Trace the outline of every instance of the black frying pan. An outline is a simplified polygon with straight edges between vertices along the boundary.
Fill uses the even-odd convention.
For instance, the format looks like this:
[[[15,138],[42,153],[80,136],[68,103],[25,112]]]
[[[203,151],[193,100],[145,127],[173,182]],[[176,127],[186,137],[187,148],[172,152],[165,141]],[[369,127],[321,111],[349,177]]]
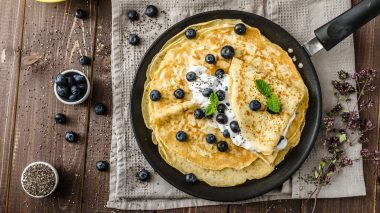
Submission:
[[[310,57],[323,48],[329,50],[360,27],[376,16],[380,13],[380,0],[365,0],[354,7],[315,31],[316,37],[303,46],[298,43],[288,32],[273,22],[255,14],[239,11],[234,11],[226,10],[206,12],[189,17],[171,27],[160,36],[152,45],[143,58],[138,69],[131,94],[131,115],[134,132],[140,148],[145,157],[151,165],[164,179],[177,188],[185,192],[194,196],[209,200],[220,201],[239,201],[244,200],[261,195],[279,186],[291,176],[302,164],[306,159],[314,145],[321,122],[322,106],[321,90],[318,78]],[[310,97],[309,106],[306,117],[306,122],[299,145],[290,151],[283,162],[277,166],[276,170],[267,177],[257,180],[252,180],[240,185],[232,187],[212,187],[202,182],[198,182],[194,185],[186,184],[184,175],[166,163],[161,157],[156,146],[151,139],[151,131],[147,129],[144,123],[141,108],[141,104],[147,68],[151,62],[153,57],[158,53],[166,42],[168,40],[190,25],[208,21],[215,19],[241,19],[247,24],[257,28],[271,41],[279,45],[285,50],[291,48],[295,51],[292,53],[303,66],[299,71],[305,83],[308,88]]]

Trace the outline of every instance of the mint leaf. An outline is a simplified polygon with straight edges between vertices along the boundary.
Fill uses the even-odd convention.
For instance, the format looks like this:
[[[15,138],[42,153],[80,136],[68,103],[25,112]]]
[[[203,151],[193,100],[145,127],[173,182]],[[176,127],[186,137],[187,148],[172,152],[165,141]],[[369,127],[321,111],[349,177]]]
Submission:
[[[216,112],[219,100],[218,101],[218,97],[215,92],[212,92],[210,96],[210,102],[208,106],[206,107],[205,112],[207,116],[210,115],[214,114]]]
[[[256,81],[255,80],[256,86],[260,93],[267,97],[269,97],[272,93],[269,85],[263,80],[258,79]]]
[[[271,94],[267,99],[267,107],[272,111],[276,113],[280,112],[280,103],[276,95],[275,94]]]

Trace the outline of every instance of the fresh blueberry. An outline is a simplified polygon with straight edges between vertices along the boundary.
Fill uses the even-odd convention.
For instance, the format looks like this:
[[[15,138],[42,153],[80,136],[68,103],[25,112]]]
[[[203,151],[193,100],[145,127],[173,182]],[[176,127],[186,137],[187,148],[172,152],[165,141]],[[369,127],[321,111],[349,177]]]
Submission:
[[[215,62],[215,56],[211,54],[207,54],[205,58],[206,63],[210,64],[214,64]]]
[[[235,33],[239,35],[241,35],[245,34],[246,30],[246,26],[244,24],[240,23],[238,24],[236,24],[234,28]]]
[[[76,83],[76,82],[73,76],[74,75],[69,75],[65,78],[67,78],[68,86],[70,87],[77,84]]]
[[[176,134],[176,139],[181,142],[185,141],[187,139],[187,135],[186,132],[182,131],[178,131]]]
[[[64,124],[66,121],[66,116],[64,114],[60,113],[56,113],[55,116],[55,122],[59,124]]]
[[[222,79],[224,75],[224,70],[222,69],[217,69],[215,73],[215,76],[220,79]]]
[[[217,143],[217,147],[218,151],[223,152],[227,151],[228,147],[228,143],[225,141],[221,141]]]
[[[224,113],[226,109],[226,105],[222,103],[220,103],[219,105],[218,103],[217,110],[219,113]]]
[[[205,97],[211,97],[209,96],[213,93],[213,89],[209,88],[205,88],[202,92],[202,95]]]
[[[86,11],[85,11],[81,9],[77,9],[75,12],[75,17],[79,19],[83,19],[87,17],[87,15]]]
[[[229,138],[230,136],[230,134],[228,130],[226,129],[225,129],[222,134],[224,134],[222,135],[226,138]]]
[[[177,89],[174,91],[174,95],[177,99],[181,99],[184,98],[185,94],[183,90],[181,89]]]
[[[237,121],[233,121],[230,123],[230,127],[233,132],[238,133],[240,132],[240,128],[238,122]]]
[[[101,161],[96,162],[96,167],[98,171],[103,171],[107,170],[109,165],[108,164],[106,161],[101,160]]]
[[[148,181],[150,178],[150,172],[144,169],[141,170],[136,174],[137,178],[141,181]]]
[[[72,143],[72,142],[76,142],[78,141],[78,137],[77,133],[76,133],[72,131],[68,131],[67,133],[66,131],[65,137],[66,141]]]
[[[75,85],[74,84],[71,88],[71,94],[78,96],[79,96],[80,92],[80,89]]]
[[[261,106],[261,104],[258,100],[254,100],[250,102],[249,106],[252,111],[256,111],[260,110]]]
[[[138,15],[137,11],[133,10],[129,10],[127,13],[128,19],[132,21],[135,21],[139,19],[139,13]]]
[[[66,86],[59,86],[59,84],[56,88],[57,94],[61,97],[65,98],[69,96],[70,94],[70,89]]]
[[[186,77],[187,81],[192,82],[190,81],[195,81],[197,76],[195,72],[188,72],[186,75]]]
[[[128,40],[129,44],[134,45],[134,46],[139,44],[140,43],[140,39],[138,35],[136,34],[131,34],[128,36]]]
[[[212,119],[214,115],[215,114],[208,114],[210,115],[206,115],[204,116],[208,119]]]
[[[223,101],[225,98],[225,92],[221,90],[217,90],[219,91],[216,91],[216,95],[217,95],[219,101]]]
[[[150,93],[150,99],[153,101],[159,101],[161,97],[161,93],[157,90],[152,90]]]
[[[85,56],[82,55],[79,59],[79,63],[82,65],[89,65],[91,61],[91,59],[89,57]]]
[[[67,98],[71,101],[77,101],[79,98],[79,96],[77,95],[72,94]]]
[[[77,86],[80,91],[82,94],[86,93],[87,89],[87,85],[85,84],[78,84]]]
[[[221,50],[221,56],[226,59],[229,59],[233,57],[235,53],[233,47],[229,45],[224,46]]]
[[[107,110],[106,106],[104,104],[100,103],[96,103],[94,107],[94,110],[97,115],[105,115]]]
[[[227,117],[224,113],[219,113],[218,115],[217,113],[216,120],[217,122],[221,124],[226,124],[228,122],[228,118]]]
[[[197,108],[194,112],[194,115],[196,119],[202,119],[205,115],[205,114],[203,110],[198,108],[198,110]]]
[[[66,86],[68,84],[66,76],[62,74],[58,74],[55,79],[55,83],[60,86]]]
[[[156,17],[158,16],[158,11],[157,7],[156,7],[153,5],[149,5],[146,7],[145,14],[146,15],[149,17],[153,17],[151,18]]]
[[[84,76],[79,74],[75,74],[74,76],[73,74],[73,77],[75,81],[77,84],[86,83],[86,78]]]
[[[206,142],[210,144],[212,144],[216,142],[216,140],[217,140],[215,135],[213,134],[207,134],[206,137]]]
[[[196,31],[195,30],[190,28],[191,29],[187,29],[185,32],[185,36],[189,39],[194,39],[196,36]]]
[[[185,177],[185,181],[188,183],[192,184],[196,183],[197,179],[195,175],[192,173],[188,173],[190,174],[186,174]]]

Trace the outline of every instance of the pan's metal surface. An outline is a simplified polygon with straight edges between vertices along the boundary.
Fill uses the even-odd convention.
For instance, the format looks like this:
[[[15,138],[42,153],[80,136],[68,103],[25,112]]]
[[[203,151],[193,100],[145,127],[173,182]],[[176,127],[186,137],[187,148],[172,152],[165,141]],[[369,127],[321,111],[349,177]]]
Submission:
[[[319,81],[313,65],[308,54],[298,42],[285,30],[276,24],[260,16],[250,13],[239,11],[223,10],[200,13],[199,14],[189,17],[173,26],[161,35],[152,45],[143,58],[136,74],[130,100],[131,105],[130,111],[134,132],[140,148],[145,157],[157,173],[161,176],[168,182],[184,192],[197,197],[209,200],[228,202],[245,200],[251,198],[261,195],[279,186],[291,176],[302,164],[306,159],[312,149],[317,136],[321,121],[322,105],[321,91]],[[146,70],[152,59],[160,50],[166,41],[190,25],[208,21],[215,19],[241,19],[248,25],[258,28],[268,39],[282,47],[285,51],[289,48],[293,49],[292,55],[297,56],[297,61],[303,64],[303,68],[298,69],[309,91],[310,100],[306,118],[306,122],[299,145],[290,151],[283,162],[277,166],[274,172],[267,177],[259,180],[253,180],[237,186],[231,187],[212,187],[202,182],[198,182],[194,185],[186,184],[184,175],[166,163],[159,154],[156,145],[154,145],[151,139],[151,131],[145,127],[141,110],[141,104],[144,87],[144,83],[146,80]]]

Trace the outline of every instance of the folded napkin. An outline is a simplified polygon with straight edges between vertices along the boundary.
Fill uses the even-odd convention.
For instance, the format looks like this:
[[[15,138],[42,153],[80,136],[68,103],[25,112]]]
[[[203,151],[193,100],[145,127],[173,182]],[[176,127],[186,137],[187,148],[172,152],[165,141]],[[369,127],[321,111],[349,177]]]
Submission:
[[[149,165],[140,151],[133,134],[129,112],[130,93],[137,68],[142,57],[152,42],[166,29],[184,18],[201,12],[222,9],[229,9],[247,11],[263,16],[277,23],[286,29],[302,44],[314,36],[313,30],[345,11],[351,6],[350,0],[338,0],[334,1],[326,0],[239,0],[151,0],[147,1],[125,0],[112,0],[112,60],[113,110],[112,141],[111,151],[110,194],[107,206],[111,208],[135,210],[153,210],[206,205],[216,205],[221,203],[199,199],[186,194],[176,189],[161,178]],[[336,71],[343,69],[353,74],[355,68],[353,40],[350,36],[339,45],[329,52],[323,51],[316,55],[312,59],[320,79],[323,95],[323,105],[325,109],[331,108],[335,103],[332,90],[331,80],[336,78]],[[282,187],[259,197],[244,202],[250,202],[280,199],[307,198],[314,188],[313,184],[306,183],[303,178],[307,177],[318,163],[323,153],[322,145],[318,142],[307,160],[291,179],[285,182]],[[320,193],[319,197],[323,198],[357,196],[366,195],[363,175],[362,160],[358,160],[353,165],[337,175],[332,184],[324,188]],[[151,172],[152,180],[144,184],[136,180],[135,174],[142,168],[146,168]],[[149,18],[142,14],[148,4],[156,5],[161,11],[157,19]],[[141,45],[134,47],[128,44],[127,37],[131,33],[137,33],[141,38]],[[348,148],[348,155],[355,159],[360,157],[359,151],[361,147],[360,143],[354,143],[355,145]],[[130,22],[127,18],[127,11],[131,9],[137,10],[140,14],[140,21]]]

